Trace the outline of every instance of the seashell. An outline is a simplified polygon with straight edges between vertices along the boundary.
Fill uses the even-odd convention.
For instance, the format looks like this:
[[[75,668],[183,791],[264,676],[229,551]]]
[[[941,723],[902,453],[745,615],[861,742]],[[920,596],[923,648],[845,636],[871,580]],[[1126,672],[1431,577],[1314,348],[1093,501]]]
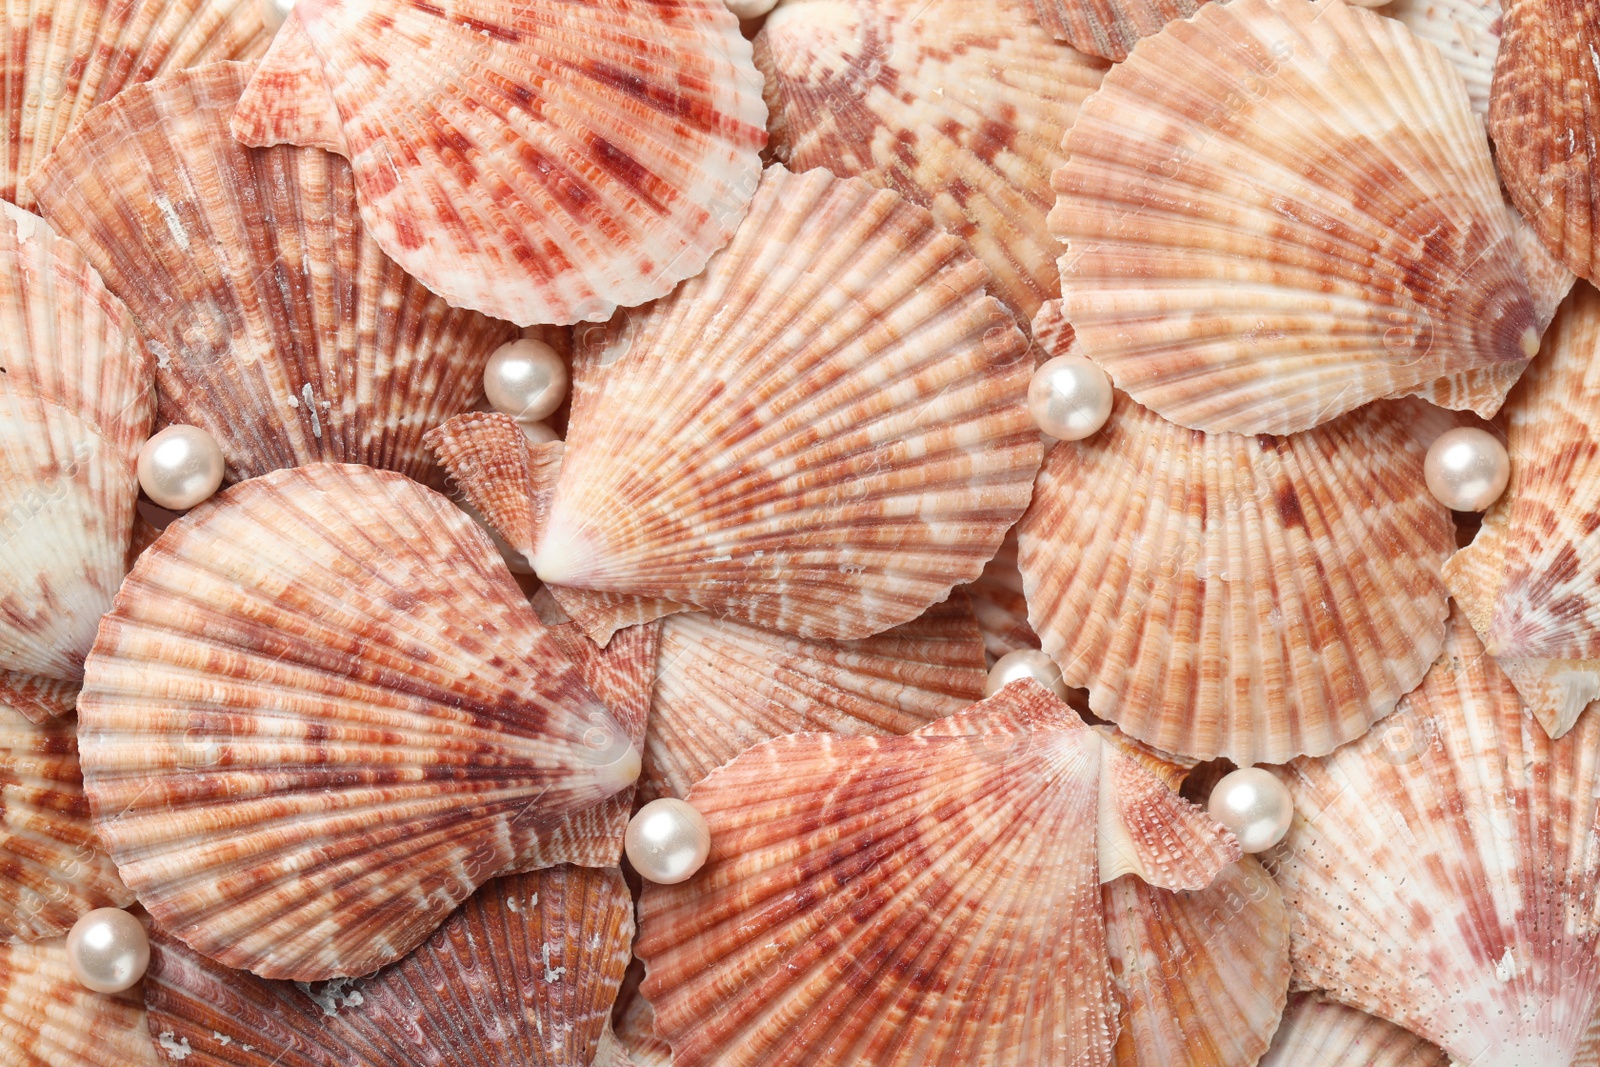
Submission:
[[[533,564],[545,582],[684,602],[727,618],[806,637],[854,640],[909,621],[979,573],[1027,502],[1041,447],[1024,399],[1032,364],[1026,340],[997,302],[981,293],[986,271],[923,211],[893,193],[817,171],[797,175],[770,167],[738,234],[701,275],[648,309],[620,314],[601,339],[580,339],[566,454]]]
[[[1593,862],[1596,847],[1600,718],[1586,715],[1561,741],[1553,741],[1529,719],[1511,685],[1459,612],[1452,619],[1444,651],[1424,682],[1370,738],[1321,759],[1298,759],[1281,773],[1295,803],[1295,822],[1269,862],[1293,917],[1291,932],[1296,981],[1410,1030],[1460,1061],[1522,1067],[1569,1062],[1600,1002],[1600,964]]]
[[[987,664],[992,667],[999,658],[1012,651],[1040,647],[1040,641],[1029,624],[1022,577],[1018,565],[1018,544],[1015,529],[1007,533],[997,554],[987,563],[977,579],[963,587],[970,601],[985,643]]]
[[[1525,364],[1538,347],[1534,310],[1487,146],[1459,78],[1442,56],[1394,21],[1333,1],[1246,0],[1209,6],[1148,39],[1108,75],[1067,136],[1050,230],[1069,245],[1060,262],[1064,310],[1084,354],[1101,363],[1121,389],[1170,420],[1206,432],[1287,433],[1308,429],[1376,398],[1405,394],[1464,371]]]
[[[487,536],[443,497],[392,473],[351,466],[316,465],[270,474],[235,486],[178,520],[138,562],[103,622],[79,701],[81,758],[97,830],[127,883],[165,931],[229,967],[306,981],[370,972],[419,944],[475,887],[540,845],[540,833],[632,783],[638,751],[530,609]]]
[[[1051,35],[1091,55],[1117,61],[1125,60],[1139,39],[1159,32],[1167,23],[1191,17],[1206,0],[1032,0],[1036,19]]]
[[[759,742],[791,733],[826,732],[850,735],[905,734],[983,699],[987,676],[981,635],[966,600],[957,593],[914,621],[872,637],[848,642],[797,638],[700,613],[674,616],[664,621],[640,790],[645,802],[664,795],[681,797],[709,772]]]
[[[1289,439],[1202,433],[1172,425],[1119,394],[1108,427],[1088,441],[1052,448],[1037,484],[1033,504],[1018,527],[1021,564],[1031,623],[1069,685],[1087,687],[1092,712],[1161,750],[1197,759],[1226,755],[1237,763],[1279,763],[1301,753],[1321,754],[1360,736],[1422,679],[1442,643],[1448,605],[1440,566],[1455,546],[1448,514],[1427,492],[1422,474],[1424,452],[1399,412],[1376,404]]]
[[[1381,11],[1403,23],[1420,39],[1435,45],[1463,79],[1474,114],[1487,121],[1492,79],[1503,30],[1501,0],[1391,0]]]
[[[654,1013],[648,1001],[638,992],[637,983],[643,976],[643,969],[636,959],[623,983],[613,1015],[616,1039],[625,1050],[630,1067],[672,1067],[672,1058],[670,1046],[654,1034]]]
[[[1242,856],[1237,842],[1201,809],[1178,796],[1184,770],[1109,727],[1094,727],[1104,742],[1100,759],[1100,782],[1097,842],[1101,883],[1109,883],[1132,873],[1144,884],[1166,890],[1200,890],[1211,886],[1218,872]],[[1172,847],[1175,837],[1187,843],[1181,848]]]
[[[1053,299],[1042,304],[1030,327],[1038,351],[1037,358],[1040,363],[1057,356],[1075,354],[1073,347],[1076,337],[1071,324],[1065,319],[1061,300]]]
[[[1049,176],[1059,160],[1060,144],[1085,98],[1097,88],[1108,64],[1058,43],[1032,21],[1026,0],[974,4],[967,0],[792,0],[774,11],[755,40],[755,62],[765,75],[774,157],[796,173],[819,167],[895,191],[926,209],[991,271],[991,292],[1026,326],[1044,301],[1060,295],[1057,245],[1044,224],[1053,200]]]
[[[320,148],[349,158],[338,109],[322,74],[322,61],[299,19],[290,17],[281,26],[243,96],[231,124],[232,131],[246,146],[271,147],[283,144]]]
[[[1290,997],[1289,1006],[1272,1045],[1257,1067],[1320,1067],[1325,1064],[1336,1064],[1340,1067],[1449,1067],[1451,1061],[1444,1053],[1421,1038],[1386,1021],[1316,995],[1298,994]]]
[[[47,724],[53,719],[71,715],[75,710],[78,688],[76,683],[44,678],[20,673],[0,671],[0,704],[20,714],[29,721],[37,725]]]
[[[0,944],[0,1003],[4,1004],[0,1025],[0,1062],[19,1067],[154,1067],[159,1062],[146,1027],[146,1015],[137,989],[110,996],[91,992],[76,981],[68,962],[64,937],[24,944]]]
[[[1569,1067],[1600,1067],[1600,1013],[1590,1022],[1589,1027]],[[659,1067],[670,1067],[670,1064],[664,1064]]]
[[[227,126],[251,69],[234,63],[181,72],[131,89],[80,125],[36,173],[33,186],[49,219],[80,244],[141,323],[159,360],[163,420],[202,426],[220,442],[234,480],[319,461],[361,463],[426,479],[432,461],[422,442],[424,432],[474,404],[481,395],[483,367],[493,350],[516,335],[512,326],[449,307],[384,255],[357,215],[355,182],[345,161],[316,149],[247,150],[234,141]]]
[[[284,28],[290,40],[266,56],[234,130],[248,144],[266,144],[287,138],[330,146],[330,99],[342,133],[342,152],[353,162],[363,218],[383,250],[447,302],[522,324],[605,320],[615,308],[652,301],[704,268],[707,258],[730,239],[757,184],[766,115],[748,44],[721,0],[609,0],[596,4],[531,8],[515,0],[457,0],[379,9],[358,0],[320,0],[295,8]],[[285,116],[303,96],[310,113],[304,120]],[[321,82],[307,64],[305,41],[320,62]]]
[[[265,979],[227,969],[158,932],[152,942],[152,961],[144,984],[150,1031],[163,1047],[183,1049],[185,1067],[489,1067],[524,1064],[546,1067],[588,1067],[594,1062],[629,955],[633,932],[632,899],[619,871],[562,867],[488,882],[410,955],[370,977],[311,986]]]

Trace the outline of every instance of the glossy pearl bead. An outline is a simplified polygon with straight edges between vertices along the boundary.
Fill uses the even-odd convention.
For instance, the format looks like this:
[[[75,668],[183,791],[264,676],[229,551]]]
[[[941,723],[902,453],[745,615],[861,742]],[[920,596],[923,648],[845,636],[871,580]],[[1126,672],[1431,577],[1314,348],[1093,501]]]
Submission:
[[[547,418],[559,408],[566,396],[569,380],[566,364],[551,346],[533,339],[521,339],[502,346],[490,358],[484,370],[485,396],[495,410],[511,416],[525,425]]]
[[[1059,669],[1046,653],[1034,649],[1021,649],[1010,652],[999,658],[989,672],[986,684],[985,697],[992,696],[1007,684],[1025,678],[1030,678],[1051,691],[1060,699],[1067,700],[1068,691]]]
[[[1505,490],[1510,474],[1510,460],[1504,445],[1492,433],[1473,427],[1458,427],[1441,434],[1428,449],[1424,470],[1427,487],[1439,502],[1454,511],[1481,512],[1494,503]]]
[[[146,932],[140,922],[127,912],[113,908],[103,908],[89,912],[78,919],[67,937],[67,952],[69,964],[77,980],[88,989],[101,993],[117,993],[129,989],[143,977],[151,956]]]
[[[1050,359],[1035,371],[1029,385],[1028,404],[1033,418],[1043,433],[1058,440],[1075,441],[1087,438],[1101,429],[1110,416],[1113,400],[1112,384],[1104,371],[1088,359],[1067,355]]]
[[[1288,790],[1276,776],[1261,768],[1250,767],[1237,770],[1225,776],[1214,787],[1207,802],[1210,815],[1236,835],[1245,853],[1259,853],[1277,844],[1288,833],[1293,817],[1293,802]]]
[[[263,23],[268,30],[274,32],[281,27],[295,6],[295,0],[259,0],[259,7]]]
[[[173,511],[188,510],[210,498],[220,488],[225,472],[224,457],[215,439],[200,427],[176,424],[167,427],[146,441],[138,456],[137,473],[140,486],[153,503]]]
[[[704,817],[685,801],[672,798],[661,798],[646,804],[631,820],[626,830],[625,849],[630,862],[643,879],[660,884],[676,884],[689,879],[703,866],[710,852],[710,829]]]

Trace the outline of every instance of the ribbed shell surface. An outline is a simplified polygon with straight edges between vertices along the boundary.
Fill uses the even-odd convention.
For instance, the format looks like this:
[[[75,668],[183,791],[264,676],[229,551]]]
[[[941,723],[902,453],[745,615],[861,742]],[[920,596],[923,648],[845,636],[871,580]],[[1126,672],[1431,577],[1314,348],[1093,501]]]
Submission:
[[[146,1018],[137,989],[117,995],[97,994],[80,985],[70,968],[64,937],[25,944],[0,944],[0,1061],[11,1067],[155,1067],[159,1061],[146,1029]]]
[[[1117,61],[1125,60],[1139,39],[1158,32],[1169,22],[1191,16],[1205,0],[1032,0],[1035,16],[1044,28],[1054,36],[1089,54]]]
[[[1011,651],[1039,647],[1040,641],[1029,624],[1022,577],[1018,565],[1017,537],[1014,528],[1007,536],[996,555],[987,563],[977,579],[962,588],[970,601],[984,640],[989,665]]]
[[[1395,0],[1378,10],[1405,24],[1417,37],[1436,46],[1462,77],[1474,112],[1487,122],[1492,79],[1503,30],[1501,0]]]
[[[1259,1067],[1412,1067],[1450,1067],[1450,1057],[1423,1039],[1387,1021],[1321,997],[1302,993],[1291,997],[1281,1025]]]

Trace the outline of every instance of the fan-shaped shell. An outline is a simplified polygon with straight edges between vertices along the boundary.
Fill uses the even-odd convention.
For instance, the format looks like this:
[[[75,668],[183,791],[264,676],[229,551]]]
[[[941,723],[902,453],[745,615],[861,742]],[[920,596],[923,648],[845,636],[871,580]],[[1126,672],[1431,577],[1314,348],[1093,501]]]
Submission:
[[[771,167],[735,240],[702,274],[647,310],[619,314],[602,343],[580,341],[565,459],[533,563],[541,579],[558,584],[669,599],[760,626],[809,637],[858,639],[910,620],[978,574],[1026,503],[1039,456],[1039,437],[1024,404],[1032,363],[1025,338],[997,302],[982,293],[986,271],[923,211],[893,193],[817,171],[797,175]]]
[[[1032,0],[1036,18],[1050,34],[1089,54],[1116,61],[1125,60],[1139,39],[1157,33],[1168,23],[1193,15],[1205,0]]]
[[[1473,110],[1480,118],[1487,119],[1493,74],[1503,29],[1501,0],[1393,0],[1380,9],[1382,13],[1400,20],[1419,38],[1435,45],[1461,76],[1466,86]]]
[[[179,73],[129,90],[83,122],[36,174],[34,188],[50,221],[79,243],[138,319],[159,359],[163,419],[205,427],[219,441],[236,480],[316,461],[361,463],[424,478],[432,464],[422,434],[481,397],[483,367],[493,350],[516,335],[511,325],[449,307],[384,255],[357,215],[355,182],[345,161],[315,148],[246,149],[232,138],[227,125],[250,74],[246,66],[223,64]]]
[[[1038,648],[1041,643],[1029,624],[1022,577],[1018,565],[1018,543],[1014,528],[1007,535],[996,555],[987,563],[977,579],[963,588],[970,601],[985,643],[987,661],[990,665],[1009,652],[1026,648]]]
[[[31,675],[0,671],[0,703],[17,712],[32,723],[45,724],[52,719],[71,715],[75,709],[78,689],[77,683],[41,678]]]
[[[144,988],[151,1034],[165,1047],[183,1048],[185,1067],[431,1067],[440,1063],[467,1067],[591,1067],[628,961],[633,932],[632,899],[619,871],[562,867],[488,882],[408,957],[366,978],[314,986],[262,979],[225,968],[158,934]]]
[[[1025,0],[975,4],[965,0],[792,0],[773,11],[755,41],[755,62],[765,75],[775,158],[797,173],[821,166],[842,177],[859,176],[925,207],[990,270],[993,294],[1026,326],[1043,301],[1059,295],[1058,247],[1044,224],[1053,199],[1049,184],[1063,138],[1084,99],[1097,88],[1107,65],[1052,40],[1031,18]]]
[[[1524,365],[1538,347],[1533,307],[1487,146],[1458,76],[1442,56],[1394,21],[1334,0],[1245,0],[1204,6],[1192,20],[1172,23],[1110,72],[1067,136],[1050,230],[1068,244],[1060,261],[1064,311],[1085,354],[1101,363],[1119,387],[1169,419],[1207,432],[1285,433],[1307,429],[1376,398],[1404,394],[1474,369]]]
[[[719,0],[604,0],[600,3],[530,7],[519,0],[460,0],[375,7],[361,0],[311,0],[297,5],[284,29],[303,33],[320,63],[320,86],[296,38],[267,55],[234,129],[249,143],[270,143],[285,135],[326,145],[330,97],[359,189],[363,218],[385,252],[449,302],[522,324],[605,320],[615,308],[655,300],[704,268],[707,257],[729,240],[757,184],[765,119],[758,76],[736,20]],[[311,112],[308,122],[285,115],[302,96]]]
[[[1435,1046],[1389,1022],[1316,995],[1296,994],[1290,998],[1289,1005],[1272,1045],[1258,1067],[1322,1067],[1326,1064],[1336,1064],[1340,1067],[1449,1067],[1450,1059]]]
[[[539,832],[629,785],[638,772],[637,751],[531,610],[486,535],[444,498],[392,473],[351,466],[319,465],[270,474],[238,485],[177,521],[137,563],[102,626],[80,699],[80,750],[97,832],[159,926],[217,961],[267,976],[315,980],[370,971],[416,946],[476,886],[540,845]]]
[[[26,944],[0,944],[0,1061],[11,1067],[154,1067],[159,1062],[146,1029],[146,1018],[137,989],[114,996],[91,992],[80,984],[71,971],[63,937]]]
[[[1281,438],[1199,433],[1173,425],[1119,394],[1107,429],[1085,442],[1054,446],[1019,529],[1019,555],[1032,625],[1069,685],[1088,687],[1092,712],[1161,750],[1201,760],[1222,754],[1239,763],[1280,762],[1300,753],[1324,753],[1361,735],[1422,679],[1442,642],[1448,601],[1440,566],[1455,546],[1448,514],[1427,492],[1422,474],[1424,453],[1397,412],[1373,405],[1307,433]]]

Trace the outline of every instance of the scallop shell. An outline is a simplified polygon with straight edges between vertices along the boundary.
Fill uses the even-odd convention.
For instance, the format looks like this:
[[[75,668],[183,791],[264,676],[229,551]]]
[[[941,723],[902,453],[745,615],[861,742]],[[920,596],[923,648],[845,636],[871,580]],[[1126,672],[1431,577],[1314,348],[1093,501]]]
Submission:
[[[1018,543],[1014,528],[1007,535],[996,555],[988,562],[977,579],[963,588],[970,601],[985,643],[987,661],[990,666],[1007,653],[1021,649],[1040,647],[1040,639],[1029,624],[1023,582],[1018,563]]]
[[[246,65],[222,64],[173,75],[129,90],[85,121],[40,168],[32,184],[49,219],[85,249],[113,291],[129,303],[159,359],[163,419],[205,427],[221,444],[234,480],[317,461],[363,463],[423,479],[432,464],[422,434],[479,400],[487,357],[516,333],[510,325],[449,307],[384,255],[357,215],[355,182],[345,161],[315,148],[244,149],[229,134],[228,123],[250,74]]]
[[[1449,1057],[1428,1042],[1384,1020],[1316,995],[1298,994],[1290,998],[1289,1006],[1271,1048],[1257,1067],[1418,1067],[1450,1067]]]
[[[1482,119],[1487,119],[1493,73],[1502,35],[1502,5],[1500,0],[1391,0],[1381,11],[1405,24],[1417,37],[1434,44],[1462,77],[1474,112]]]
[[[1538,348],[1533,306],[1483,133],[1457,75],[1441,55],[1395,22],[1333,0],[1242,0],[1209,6],[1142,43],[1086,104],[1065,142],[1066,164],[1056,172],[1051,231],[1069,245],[1060,262],[1064,311],[1085,354],[1101,363],[1119,387],[1169,419],[1206,432],[1285,433],[1307,429],[1376,398],[1405,394],[1464,371],[1525,363]]]
[[[111,996],[91,992],[79,984],[70,970],[63,937],[26,944],[0,944],[0,1061],[12,1067],[154,1067],[159,1062],[146,1028],[146,1016],[137,990]]]
[[[987,677],[981,636],[965,599],[957,594],[918,619],[874,637],[849,642],[800,639],[699,613],[675,616],[664,621],[641,786],[642,797],[684,796],[693,784],[752,745],[784,734],[815,731],[854,735],[905,734],[983,699]]]
[[[1321,759],[1298,759],[1281,775],[1294,798],[1295,822],[1270,862],[1293,916],[1292,949],[1297,981],[1424,1036],[1460,1062],[1532,1067],[1569,1062],[1600,1002],[1600,931],[1594,870],[1600,790],[1600,717],[1587,716],[1565,737],[1553,743],[1523,709],[1516,692],[1459,613],[1453,618],[1444,651],[1424,682],[1372,737]]]
[[[232,132],[247,146],[268,147],[284,144],[321,148],[348,158],[349,150],[345,141],[338,109],[322,75],[322,62],[300,20],[290,17],[280,28],[246,92],[231,123]]]
[[[628,961],[633,932],[632,899],[619,871],[564,867],[489,882],[409,956],[368,978],[314,986],[262,979],[222,967],[169,938],[157,935],[145,984],[150,1032],[164,1047],[185,1049],[184,1067],[504,1067],[513,1063],[549,1067],[591,1067]]]
[[[981,292],[987,272],[923,211],[893,193],[817,171],[798,175],[770,167],[740,232],[704,273],[647,310],[619,314],[601,341],[580,338],[566,455],[533,565],[545,582],[687,602],[726,618],[807,637],[854,639],[909,621],[977,574],[1026,505],[1039,456],[1039,438],[1024,401],[1032,366],[1027,341],[998,303]]]
[[[1091,55],[1117,61],[1125,60],[1139,39],[1159,32],[1167,23],[1192,16],[1206,0],[1032,0],[1036,19],[1051,35]]]
[[[356,177],[363,218],[385,252],[449,303],[524,324],[605,320],[615,308],[653,300],[703,269],[708,257],[730,239],[757,185],[766,116],[748,44],[721,0],[603,0],[599,3],[530,7],[519,0],[457,0],[376,8],[362,0],[319,0],[296,7],[284,30],[303,35],[320,62],[321,85],[296,40],[267,55],[234,129],[248,143],[269,143],[286,135],[327,145],[330,97]],[[284,118],[302,96],[311,112],[307,120]]]
[[[892,189],[926,209],[991,271],[991,291],[1026,327],[1043,301],[1059,295],[1058,247],[1044,224],[1053,200],[1049,182],[1063,138],[1084,99],[1098,87],[1107,64],[1058,43],[1031,21],[1027,0],[1002,0],[978,5],[966,0],[793,0],[774,11],[755,40],[755,62],[765,75],[774,157],[796,173],[822,166],[840,177],[863,177],[874,186]]]
[[[306,981],[369,972],[419,944],[478,885],[538,846],[540,832],[631,784],[639,759],[624,732],[535,616],[486,535],[444,498],[392,473],[351,466],[319,465],[265,475],[230,489],[175,523],[137,563],[102,626],[80,699],[80,751],[97,830],[127,882],[163,929],[227,966]]]
[[[1442,643],[1448,607],[1440,566],[1455,546],[1448,514],[1424,488],[1423,450],[1398,412],[1376,404],[1289,439],[1202,433],[1174,426],[1119,394],[1107,429],[1085,442],[1054,446],[1037,483],[1033,504],[1019,526],[1020,560],[1031,621],[1068,685],[1088,687],[1092,712],[1161,750],[1203,760],[1222,754],[1239,763],[1280,762],[1302,753],[1322,754],[1361,735],[1422,679]]]
[[[613,1017],[616,1039],[626,1051],[627,1061],[633,1067],[672,1067],[671,1047],[654,1034],[654,1013],[648,1001],[639,992],[636,984],[630,989],[630,983],[635,983],[643,976],[643,966],[635,961],[619,995]]]
[[[18,673],[0,671],[0,703],[17,712],[34,724],[46,724],[52,719],[71,715],[75,710],[78,688],[76,683],[50,679]]]

